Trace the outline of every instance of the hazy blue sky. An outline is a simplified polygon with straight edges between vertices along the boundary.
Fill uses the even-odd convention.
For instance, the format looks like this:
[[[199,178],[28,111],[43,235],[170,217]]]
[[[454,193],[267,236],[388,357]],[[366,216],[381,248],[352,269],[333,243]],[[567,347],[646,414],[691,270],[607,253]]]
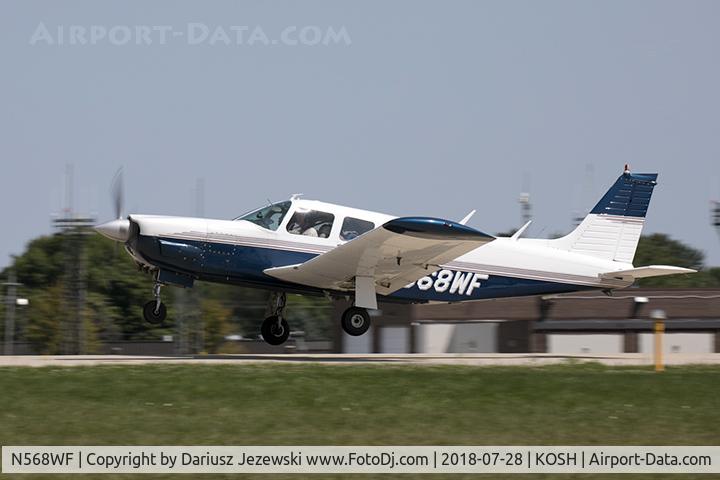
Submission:
[[[78,210],[97,212],[102,220],[112,218],[109,185],[116,167],[125,164],[127,209],[142,213],[193,214],[195,179],[205,178],[207,217],[230,218],[254,206],[301,192],[312,198],[396,214],[423,214],[458,219],[474,208],[479,209],[471,225],[492,233],[519,225],[518,194],[529,187],[536,219],[529,236],[568,230],[574,210],[589,207],[629,162],[635,171],[661,172],[646,228],[650,232],[666,232],[705,251],[711,264],[720,264],[720,241],[709,223],[709,201],[720,196],[720,2],[676,1],[526,1],[212,1],[103,2],[89,1],[6,1],[0,4],[0,216],[0,267],[30,239],[50,231],[50,212],[59,210],[65,163],[75,164]],[[60,44],[57,27],[116,30],[114,39]],[[242,43],[191,39],[189,28],[235,34],[233,27],[248,27]],[[297,40],[299,30],[312,32],[344,29],[346,36],[327,45]],[[248,32],[259,28],[269,42],[247,43]],[[150,46],[133,32],[153,27]],[[55,44],[42,35],[31,44],[42,21]],[[179,33],[160,43],[159,32],[167,27]],[[294,31],[295,46],[281,34]],[[124,44],[123,33],[132,29],[132,39]]]

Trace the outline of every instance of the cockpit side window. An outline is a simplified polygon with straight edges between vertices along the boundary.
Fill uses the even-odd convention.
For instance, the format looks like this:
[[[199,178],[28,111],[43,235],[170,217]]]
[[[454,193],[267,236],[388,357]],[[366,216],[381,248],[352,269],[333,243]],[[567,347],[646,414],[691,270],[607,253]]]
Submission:
[[[375,228],[375,226],[373,222],[351,217],[346,217],[343,222],[340,233],[340,239],[344,241],[349,241]]]
[[[330,234],[334,220],[334,215],[329,213],[313,210],[298,209],[290,219],[287,225],[287,231],[292,234],[323,238],[328,238]]]
[[[290,200],[269,205],[253,211],[237,218],[234,220],[246,220],[269,230],[276,231],[287,213],[291,205]]]

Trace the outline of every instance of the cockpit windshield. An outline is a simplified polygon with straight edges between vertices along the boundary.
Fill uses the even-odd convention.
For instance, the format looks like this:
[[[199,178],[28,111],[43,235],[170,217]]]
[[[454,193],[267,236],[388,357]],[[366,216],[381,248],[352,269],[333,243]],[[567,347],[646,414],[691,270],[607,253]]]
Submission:
[[[246,220],[262,227],[273,231],[277,230],[288,211],[291,205],[291,201],[283,201],[266,206],[243,215],[234,219],[235,220]]]

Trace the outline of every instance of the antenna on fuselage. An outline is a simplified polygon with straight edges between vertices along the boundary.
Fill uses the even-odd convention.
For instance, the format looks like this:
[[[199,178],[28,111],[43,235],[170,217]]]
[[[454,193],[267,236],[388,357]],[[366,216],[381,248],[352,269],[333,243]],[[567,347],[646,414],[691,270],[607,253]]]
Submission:
[[[466,225],[467,223],[472,217],[476,212],[476,210],[474,209],[466,215],[463,219],[458,222],[459,223],[462,225]]]

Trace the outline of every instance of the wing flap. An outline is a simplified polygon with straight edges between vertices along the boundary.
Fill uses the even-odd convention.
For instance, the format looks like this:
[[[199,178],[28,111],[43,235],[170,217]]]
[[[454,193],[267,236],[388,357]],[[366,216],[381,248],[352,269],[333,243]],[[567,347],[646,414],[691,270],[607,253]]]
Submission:
[[[405,217],[392,220],[383,225],[302,264],[266,269],[266,274],[285,281],[332,290],[355,290],[355,277],[374,277],[376,292],[385,295],[389,294],[420,278],[441,265],[491,241],[494,237],[456,222],[428,217]]]

